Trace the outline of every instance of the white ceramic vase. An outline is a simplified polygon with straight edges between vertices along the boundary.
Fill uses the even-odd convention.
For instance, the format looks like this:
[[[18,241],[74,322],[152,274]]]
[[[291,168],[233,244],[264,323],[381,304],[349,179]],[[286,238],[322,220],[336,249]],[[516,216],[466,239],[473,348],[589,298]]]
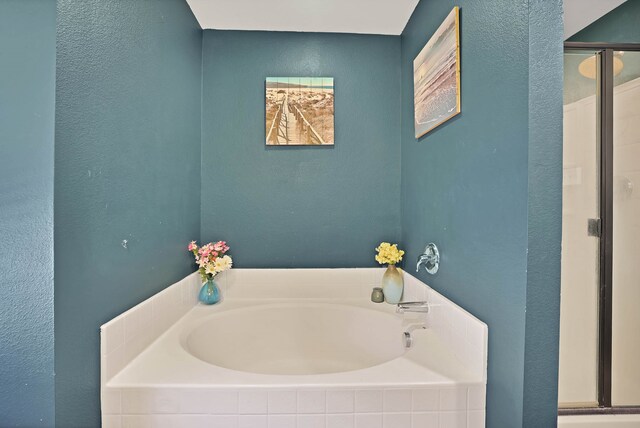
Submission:
[[[382,278],[382,284],[385,301],[391,304],[396,304],[400,302],[403,294],[403,280],[402,271],[394,265],[389,265]]]

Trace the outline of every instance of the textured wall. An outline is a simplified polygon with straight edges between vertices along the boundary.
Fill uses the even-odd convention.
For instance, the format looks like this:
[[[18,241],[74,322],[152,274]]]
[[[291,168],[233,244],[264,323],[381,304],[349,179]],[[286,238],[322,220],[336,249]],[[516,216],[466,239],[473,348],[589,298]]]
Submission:
[[[193,267],[184,245],[200,235],[201,31],[185,0],[128,1],[104,0],[59,0],[58,6],[55,174],[55,266],[56,416],[59,427],[97,426],[99,422],[99,325],[187,274]],[[122,240],[129,241],[126,249],[121,244]]]
[[[238,267],[328,267],[373,266],[374,246],[382,240],[398,240],[400,230],[400,37],[333,34],[208,31],[204,31],[202,175],[202,235],[203,240],[226,239],[231,246]],[[335,78],[335,147],[265,148],[264,81],[266,76],[329,76]]]
[[[549,347],[548,359],[538,362],[543,365],[556,361],[543,385],[525,385],[525,371],[535,373],[536,366],[525,355],[525,309],[528,297],[527,282],[541,279],[527,276],[529,237],[529,226],[549,203],[553,209],[561,203],[558,148],[562,146],[557,131],[562,119],[561,110],[556,117],[544,116],[541,123],[530,122],[540,113],[529,105],[530,90],[542,100],[549,97],[545,84],[530,86],[530,69],[548,61],[556,67],[561,59],[562,24],[552,19],[547,27],[533,28],[540,33],[529,38],[530,27],[529,4],[522,2],[505,7],[503,1],[443,1],[421,0],[402,35],[402,243],[411,259],[421,252],[428,241],[437,243],[442,253],[442,264],[437,276],[419,275],[432,286],[489,324],[489,356],[487,406],[487,427],[513,427],[530,424],[525,418],[531,405],[541,411],[544,419],[549,413],[548,402],[555,398],[557,377],[557,313],[559,278],[555,278],[560,261],[558,229],[561,217],[540,220],[541,225],[552,225],[552,234],[536,228],[553,246],[547,259],[552,270],[546,296],[532,300],[539,303],[548,298],[551,310],[543,312],[556,317],[530,331],[535,344]],[[412,61],[455,4],[461,6],[462,114],[419,139],[414,138]],[[548,182],[539,178],[529,189],[530,133],[534,135],[536,144],[545,136],[552,139],[540,149],[554,154],[549,170],[553,173]],[[537,58],[529,58],[530,43],[540,37],[553,44],[548,58],[543,58],[538,45],[531,47]],[[549,91],[558,90],[549,105],[554,108],[563,98],[554,67],[546,84],[552,83]],[[539,193],[544,183],[551,183],[551,192],[547,199],[538,202]],[[531,22],[543,15],[532,2]],[[537,126],[554,126],[548,134],[536,134]],[[531,402],[524,406],[525,388],[531,387],[526,396]],[[551,13],[560,14],[554,1]]]
[[[569,41],[594,42],[625,43],[640,43],[640,25],[638,25],[640,14],[640,0],[627,0],[627,1],[571,37]]]
[[[53,231],[53,206],[55,75],[55,42],[56,0],[3,0],[0,4],[0,360],[0,426],[52,426],[54,422],[54,382]]]
[[[563,85],[563,35],[562,0],[529,0],[529,124],[528,165],[528,217],[527,286],[525,345],[524,402],[523,426],[534,428],[555,426],[557,419],[558,390],[561,244],[562,231]]]

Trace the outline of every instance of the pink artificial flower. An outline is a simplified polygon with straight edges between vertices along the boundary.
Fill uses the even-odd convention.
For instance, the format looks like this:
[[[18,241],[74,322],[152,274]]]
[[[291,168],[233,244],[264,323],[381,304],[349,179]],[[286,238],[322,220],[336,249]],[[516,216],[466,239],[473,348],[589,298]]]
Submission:
[[[191,241],[188,246],[188,251],[192,251],[197,248],[196,241]]]
[[[214,251],[213,250],[210,254],[212,258],[217,258],[218,256],[218,252]]]
[[[224,241],[217,241],[213,246],[213,248],[217,251],[222,251],[224,247]]]

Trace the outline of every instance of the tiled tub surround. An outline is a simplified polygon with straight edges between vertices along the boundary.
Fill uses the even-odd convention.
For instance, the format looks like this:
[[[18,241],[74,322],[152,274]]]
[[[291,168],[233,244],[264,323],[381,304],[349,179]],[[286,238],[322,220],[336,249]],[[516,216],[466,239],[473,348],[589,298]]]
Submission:
[[[487,344],[487,326],[406,272],[404,301],[427,300],[431,311],[426,315],[396,315],[394,305],[371,303],[369,298],[372,287],[379,285],[383,269],[234,269],[218,276],[218,281],[224,294],[224,301],[214,307],[197,304],[200,280],[194,273],[101,327],[103,427],[117,427],[316,428],[369,428],[484,427]],[[204,362],[189,352],[189,334],[198,326],[223,314],[226,320],[237,315],[237,323],[243,323],[243,310],[275,311],[283,307],[305,307],[354,307],[353,325],[366,324],[369,311],[373,320],[381,312],[398,326],[399,337],[407,324],[425,323],[427,329],[412,330],[413,346],[387,362],[346,372],[319,374],[261,374],[228,369]],[[368,335],[374,350],[379,338],[372,329]],[[336,328],[324,322],[308,328],[313,336],[312,328]]]

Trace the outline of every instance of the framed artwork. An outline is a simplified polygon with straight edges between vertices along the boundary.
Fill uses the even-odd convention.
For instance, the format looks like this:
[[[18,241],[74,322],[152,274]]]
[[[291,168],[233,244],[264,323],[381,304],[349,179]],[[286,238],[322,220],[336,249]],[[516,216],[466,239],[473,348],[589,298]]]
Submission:
[[[413,66],[414,74],[414,111],[415,137],[419,138],[461,112],[460,95],[460,62],[459,39],[459,9],[456,5],[414,60]]]
[[[265,114],[266,146],[334,146],[334,79],[330,77],[267,77],[265,84]]]

